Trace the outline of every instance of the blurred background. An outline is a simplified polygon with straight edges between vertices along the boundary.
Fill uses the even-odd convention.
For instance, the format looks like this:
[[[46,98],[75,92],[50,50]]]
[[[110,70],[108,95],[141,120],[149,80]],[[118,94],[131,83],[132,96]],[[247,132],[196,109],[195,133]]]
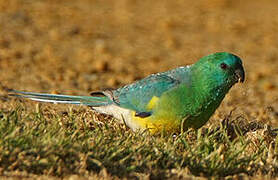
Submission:
[[[247,0],[199,0],[195,1],[187,0],[162,0],[158,1],[138,0],[43,0],[0,0],[0,72],[1,94],[5,95],[1,98],[0,109],[11,108],[14,101],[6,97],[5,87],[21,90],[30,91],[79,95],[88,95],[91,91],[111,87],[116,88],[144,77],[150,74],[193,63],[203,56],[216,52],[223,51],[234,53],[242,58],[246,72],[246,83],[234,86],[210,122],[219,121],[219,117],[223,119],[234,108],[234,114],[238,114],[251,121],[260,121],[277,126],[278,122],[278,11],[278,1],[274,0],[259,1]]]

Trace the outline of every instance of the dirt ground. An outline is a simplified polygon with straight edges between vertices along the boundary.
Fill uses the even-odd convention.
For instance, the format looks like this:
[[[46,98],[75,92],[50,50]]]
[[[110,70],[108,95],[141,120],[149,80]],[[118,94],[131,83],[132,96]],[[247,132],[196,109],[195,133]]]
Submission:
[[[194,63],[201,57],[214,52],[225,51],[233,53],[241,57],[243,61],[246,73],[246,83],[235,85],[225,99],[209,123],[214,123],[228,114],[232,109],[234,114],[241,115],[252,121],[259,121],[278,127],[278,5],[278,1],[274,0],[261,1],[245,0],[200,0],[196,1],[186,0],[180,0],[176,1],[166,0],[157,1],[137,0],[130,1],[126,0],[84,0],[80,1],[70,0],[0,0],[0,68],[1,98],[0,109],[10,108],[15,101],[7,97],[4,87],[20,90],[79,95],[88,95],[91,91],[111,87],[115,88],[144,77],[150,74],[171,69],[183,65]]]
[[[263,121],[278,126],[278,42],[278,2],[274,0],[262,1],[235,1],[225,0],[197,1],[162,1],[94,0],[73,1],[63,0],[59,1],[51,0],[46,1],[40,0],[1,0],[0,6],[0,81],[2,86],[20,90],[56,93],[87,95],[91,91],[109,87],[118,87],[144,77],[150,74],[193,63],[201,57],[214,52],[225,51],[234,53],[242,58],[246,72],[246,82],[242,85],[236,85],[227,96],[211,122],[219,116],[223,116],[236,107],[234,112],[246,116],[251,120]],[[0,108],[8,108],[11,102],[5,98],[6,93],[2,91],[3,97]]]

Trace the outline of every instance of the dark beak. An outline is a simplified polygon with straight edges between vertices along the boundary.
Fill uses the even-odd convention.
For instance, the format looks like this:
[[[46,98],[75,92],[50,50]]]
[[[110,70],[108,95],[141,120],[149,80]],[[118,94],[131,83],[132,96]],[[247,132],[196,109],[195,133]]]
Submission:
[[[240,63],[240,65],[237,69],[236,67],[235,73],[236,74],[234,74],[237,81],[238,82],[243,83],[245,79],[245,72],[242,65]]]

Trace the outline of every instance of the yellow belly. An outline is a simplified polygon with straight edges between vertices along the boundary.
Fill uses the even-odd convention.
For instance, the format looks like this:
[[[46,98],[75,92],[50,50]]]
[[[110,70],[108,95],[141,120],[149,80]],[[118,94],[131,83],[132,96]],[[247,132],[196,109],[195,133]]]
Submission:
[[[144,118],[143,118],[136,116],[134,110],[132,113],[132,123],[133,123],[142,130],[148,129],[152,134],[159,132],[166,132],[170,133],[172,132],[176,132],[180,130],[180,126],[173,117],[168,116],[162,117],[158,117],[152,116]]]
[[[178,122],[176,118],[170,114],[166,112],[162,114],[157,115],[157,114],[152,115],[148,117],[143,118],[136,116],[135,115],[135,111],[132,111],[131,114],[131,119],[132,123],[141,129],[148,129],[151,133],[162,132],[176,132],[180,130],[179,120]],[[154,96],[150,101],[147,106],[147,109],[150,111],[155,107],[159,99],[158,97]]]

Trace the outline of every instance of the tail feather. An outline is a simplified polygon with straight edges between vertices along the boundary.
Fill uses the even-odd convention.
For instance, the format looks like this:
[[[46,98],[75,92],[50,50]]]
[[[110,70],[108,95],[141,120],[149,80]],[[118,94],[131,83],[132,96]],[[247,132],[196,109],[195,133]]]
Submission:
[[[110,104],[111,104],[111,102],[109,98],[104,96],[105,97],[100,97],[80,96],[60,95],[51,94],[37,93],[32,92],[28,92],[12,90],[9,92],[13,93],[8,95],[19,97],[22,98],[27,98],[36,101],[45,102],[58,103],[71,104],[84,105],[96,107],[100,106],[104,106]]]

